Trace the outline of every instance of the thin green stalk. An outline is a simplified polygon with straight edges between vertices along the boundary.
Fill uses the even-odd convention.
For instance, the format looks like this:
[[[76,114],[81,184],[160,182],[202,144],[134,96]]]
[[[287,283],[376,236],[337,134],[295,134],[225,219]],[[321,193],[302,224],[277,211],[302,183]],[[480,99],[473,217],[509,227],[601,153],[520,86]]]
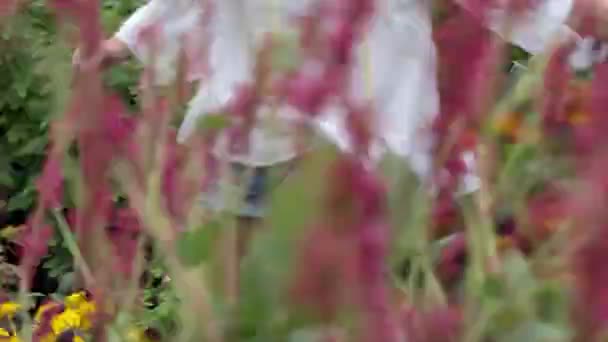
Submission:
[[[64,240],[69,251],[74,258],[76,267],[82,272],[84,278],[87,284],[94,284],[94,277],[81,252],[68,224],[59,209],[53,210],[53,214],[58,224],[57,226],[61,235]]]

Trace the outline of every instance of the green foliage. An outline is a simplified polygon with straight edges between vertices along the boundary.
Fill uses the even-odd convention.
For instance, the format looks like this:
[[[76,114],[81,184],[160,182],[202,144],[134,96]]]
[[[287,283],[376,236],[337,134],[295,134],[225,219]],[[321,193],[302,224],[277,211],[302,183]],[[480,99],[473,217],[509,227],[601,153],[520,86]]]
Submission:
[[[70,50],[61,44],[63,39],[58,36],[53,15],[48,9],[46,1],[35,0],[24,10],[23,14],[7,22],[0,37],[0,72],[3,76],[0,80],[0,188],[6,189],[5,198],[0,198],[8,203],[0,209],[0,223],[10,218],[15,211],[28,211],[34,203],[35,194],[34,181],[40,170],[48,141],[47,132],[49,121],[52,117],[60,115],[68,98],[70,75]],[[137,83],[137,67],[134,62],[114,69],[108,75],[106,84],[134,105],[134,90]],[[103,19],[108,33],[113,32],[124,18],[142,2],[137,0],[104,0]]]
[[[42,52],[47,50],[54,34],[51,28],[52,19],[41,1],[32,3],[25,15],[17,17],[8,23],[0,39],[0,72],[3,76],[0,82],[0,149],[0,185],[9,189],[9,202],[0,215],[6,215],[15,210],[27,210],[33,204],[33,178],[39,169],[44,156],[47,139],[46,133],[52,100],[49,77],[37,68],[44,59]]]

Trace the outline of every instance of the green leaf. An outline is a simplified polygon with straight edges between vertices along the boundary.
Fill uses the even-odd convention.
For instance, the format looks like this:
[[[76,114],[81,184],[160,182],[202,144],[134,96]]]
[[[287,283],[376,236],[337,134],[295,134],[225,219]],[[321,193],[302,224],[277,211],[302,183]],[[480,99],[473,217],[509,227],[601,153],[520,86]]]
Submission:
[[[303,328],[293,331],[290,335],[289,342],[302,342],[319,341],[323,340],[324,333],[324,329],[320,328]]]
[[[506,292],[505,285],[502,279],[497,276],[488,276],[485,280],[483,286],[483,291],[484,295],[491,298],[495,300],[499,300],[504,299]]]
[[[192,231],[183,232],[177,242],[177,248],[180,259],[185,266],[193,267],[200,265],[203,261],[208,259],[211,255],[211,250],[213,250],[213,245],[222,226],[216,220],[211,222]]]
[[[288,72],[293,70],[301,63],[301,59],[298,47],[298,37],[293,35],[281,34],[277,36],[277,43],[276,48],[273,49],[271,55],[271,64],[274,70],[281,72]]]
[[[211,114],[205,116],[198,120],[197,126],[199,130],[205,133],[208,132],[212,132],[216,131],[221,130],[229,126],[230,122],[227,116],[222,114]]]
[[[6,186],[11,188],[15,186],[15,182],[12,176],[11,171],[10,169],[0,169],[0,185]]]
[[[510,251],[504,259],[504,269],[505,279],[509,288],[528,292],[529,290],[534,289],[537,285],[537,281],[531,271],[528,263],[524,256],[520,253],[515,251]]]
[[[8,202],[8,210],[11,211],[21,210],[25,210],[30,208],[34,202],[34,194],[24,191],[10,198]]]
[[[36,154],[44,154],[45,149],[49,139],[45,136],[38,136],[40,137],[35,137],[30,140],[22,147],[15,152],[15,156],[22,156]]]
[[[530,321],[523,323],[508,333],[501,336],[496,340],[499,342],[522,341],[537,342],[565,342],[570,341],[571,337],[567,329],[559,326],[538,322]]]
[[[305,227],[312,222],[321,206],[319,201],[326,186],[327,179],[326,174],[328,167],[337,154],[333,148],[320,149],[311,155],[309,159],[303,160],[281,185],[272,192],[266,229],[257,233],[251,245],[250,253],[244,261],[242,280],[242,295],[240,301],[240,309],[242,324],[246,326],[256,326],[258,330],[271,329],[272,325],[283,320],[287,309],[282,301],[282,295],[290,284],[291,274],[299,240],[306,231]]]
[[[542,320],[546,322],[554,322],[568,318],[567,309],[569,304],[567,298],[571,298],[563,286],[565,285],[554,282],[547,282],[535,290],[534,296],[536,304],[537,316]]]

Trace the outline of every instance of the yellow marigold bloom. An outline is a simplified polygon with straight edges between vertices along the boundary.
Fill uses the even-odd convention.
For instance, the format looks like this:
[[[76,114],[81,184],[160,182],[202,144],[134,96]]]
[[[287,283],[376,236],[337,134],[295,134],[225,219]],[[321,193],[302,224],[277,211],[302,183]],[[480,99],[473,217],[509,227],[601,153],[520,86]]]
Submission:
[[[21,305],[17,303],[11,302],[5,302],[0,304],[0,318],[3,317],[7,317],[11,318],[21,309]]]
[[[128,333],[126,337],[126,341],[129,342],[156,342],[160,341],[160,338],[153,334],[149,334],[147,330],[139,328],[135,327],[137,328],[132,328]]]
[[[65,298],[64,302],[68,310],[74,310],[80,315],[81,321],[80,329],[85,331],[90,329],[92,326],[92,318],[96,310],[96,305],[94,301],[90,300],[88,295],[83,291],[72,294]]]
[[[59,338],[70,338],[72,342],[85,342],[80,334],[89,330],[92,326],[93,315],[96,310],[96,305],[85,292],[80,292],[69,295],[64,299],[64,303],[56,302],[49,302],[41,306],[35,316],[38,332],[42,334],[40,342],[55,342]]]
[[[516,139],[522,127],[522,122],[524,114],[517,112],[513,112],[509,113],[506,113],[500,116],[493,121],[492,126],[493,131],[500,136]]]
[[[35,315],[34,319],[35,323],[40,323],[42,319],[42,317],[47,311],[60,305],[62,304],[57,302],[51,301],[41,305],[38,309]]]
[[[82,320],[81,315],[76,310],[66,309],[65,311],[59,314],[52,319],[51,324],[52,331],[57,335],[58,335],[68,330],[75,329],[80,329]]]
[[[94,303],[87,303],[82,306],[78,312],[80,313],[81,319],[81,323],[80,328],[85,331],[90,330],[92,327],[94,314],[96,309]]]
[[[0,342],[20,342],[21,340],[16,336],[14,334],[3,328],[0,328]]]
[[[141,330],[137,328],[133,328],[128,332],[126,337],[126,341],[131,342],[137,342],[142,341],[142,336],[143,334]]]
[[[89,302],[87,294],[83,291],[79,291],[81,292],[74,293],[70,295],[65,298],[64,303],[68,309],[77,309]]]

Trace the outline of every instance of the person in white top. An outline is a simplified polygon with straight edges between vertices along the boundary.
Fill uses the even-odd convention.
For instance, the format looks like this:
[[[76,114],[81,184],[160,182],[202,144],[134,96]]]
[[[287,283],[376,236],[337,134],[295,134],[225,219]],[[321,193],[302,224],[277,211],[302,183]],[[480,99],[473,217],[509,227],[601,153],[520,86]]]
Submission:
[[[178,134],[179,143],[185,143],[194,132],[198,119],[225,106],[233,96],[236,86],[251,79],[256,49],[264,32],[291,29],[290,18],[307,13],[311,0],[214,0],[210,26],[200,24],[206,14],[200,0],[150,0],[127,20],[115,35],[104,43],[101,53],[103,61],[119,61],[133,54],[154,69],[158,84],[169,84],[175,77],[179,52],[183,47],[194,56],[203,49],[206,39],[210,42],[209,58],[210,74],[207,79],[203,67],[189,70],[188,77],[191,82],[200,81],[199,88],[192,100]],[[378,160],[386,151],[404,158],[420,177],[427,177],[430,171],[430,138],[421,128],[429,125],[439,111],[436,77],[436,52],[432,37],[431,6],[428,0],[378,0],[375,14],[365,38],[360,44],[368,52],[368,58],[357,58],[353,68],[352,90],[360,98],[372,100],[377,114],[374,124],[375,149]],[[278,109],[279,122],[270,118],[268,108],[261,108],[259,114],[260,119],[251,132],[250,150],[244,154],[230,154],[225,147],[225,137],[221,138],[215,149],[216,156],[234,163],[242,168],[253,168],[257,173],[252,182],[250,208],[239,213],[242,217],[261,217],[263,213],[257,195],[264,192],[265,168],[284,164],[296,157],[293,135],[293,122],[299,115],[291,108],[284,106]],[[542,3],[518,22],[508,36],[501,31],[502,12],[497,10],[492,14],[489,26],[504,38],[532,53],[540,53],[558,39],[570,39],[575,35],[565,24],[573,5],[573,0],[542,0]],[[351,150],[340,108],[327,107],[312,124],[327,138],[345,151]],[[140,37],[141,32],[152,24],[160,29],[153,60],[151,48]],[[363,88],[363,70],[366,66],[372,69],[373,79],[367,80],[371,92]],[[83,63],[76,54],[75,63]],[[189,65],[198,65],[195,59]]]

